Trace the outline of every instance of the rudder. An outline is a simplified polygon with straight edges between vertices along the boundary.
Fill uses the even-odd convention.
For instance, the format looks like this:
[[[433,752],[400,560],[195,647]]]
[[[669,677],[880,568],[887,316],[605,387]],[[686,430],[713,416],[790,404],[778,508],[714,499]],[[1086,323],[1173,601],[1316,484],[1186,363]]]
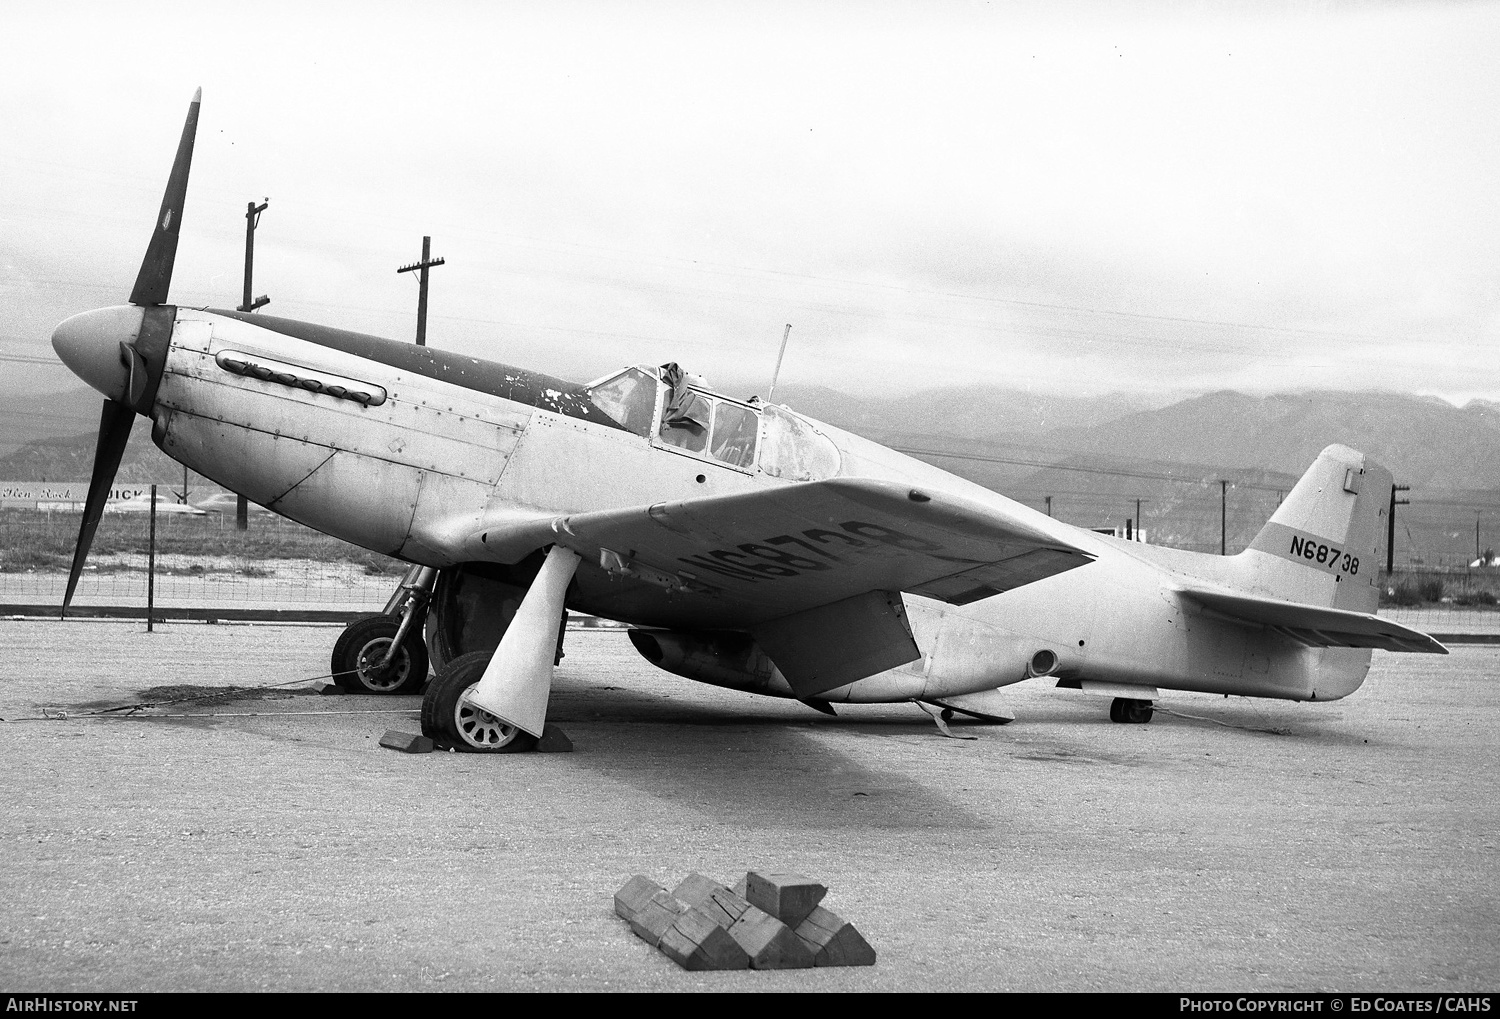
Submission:
[[[1325,448],[1242,555],[1248,566],[1250,583],[1279,599],[1373,614],[1378,604],[1380,556],[1384,544],[1392,475],[1382,466],[1347,446],[1331,445]]]

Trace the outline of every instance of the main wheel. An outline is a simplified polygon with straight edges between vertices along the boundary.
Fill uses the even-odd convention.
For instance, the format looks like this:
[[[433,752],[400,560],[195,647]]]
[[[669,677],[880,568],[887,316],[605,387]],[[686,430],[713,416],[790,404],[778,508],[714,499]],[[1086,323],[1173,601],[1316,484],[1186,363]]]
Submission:
[[[416,692],[427,678],[429,663],[427,651],[418,626],[411,627],[390,662],[382,667],[379,663],[384,659],[399,629],[399,617],[376,615],[358,619],[348,625],[335,643],[331,658],[331,671],[336,684],[349,693],[403,694]]]
[[[469,694],[478,684],[492,656],[492,652],[480,651],[461,655],[442,669],[431,683],[423,699],[421,721],[423,734],[451,746],[460,752],[479,753],[517,753],[536,749],[537,739],[515,726],[510,725],[469,702]]]
[[[1152,701],[1130,698],[1116,698],[1111,702],[1110,713],[1111,722],[1130,724],[1144,724],[1150,721],[1154,713]]]

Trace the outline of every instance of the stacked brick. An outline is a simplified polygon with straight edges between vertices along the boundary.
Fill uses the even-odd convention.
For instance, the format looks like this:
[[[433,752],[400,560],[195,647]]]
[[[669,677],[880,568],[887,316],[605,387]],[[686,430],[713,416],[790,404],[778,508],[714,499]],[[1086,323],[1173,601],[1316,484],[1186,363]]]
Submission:
[[[615,895],[615,912],[628,922],[633,932],[688,970],[774,969],[874,965],[875,952],[854,926],[820,905],[827,887],[795,874],[751,872],[732,889],[694,872],[670,892],[641,874],[631,878]]]

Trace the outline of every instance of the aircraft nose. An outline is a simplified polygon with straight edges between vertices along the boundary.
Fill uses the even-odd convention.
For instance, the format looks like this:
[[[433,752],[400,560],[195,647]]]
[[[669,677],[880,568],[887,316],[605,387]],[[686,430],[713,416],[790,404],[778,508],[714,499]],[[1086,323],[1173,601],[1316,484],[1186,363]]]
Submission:
[[[71,371],[110,400],[126,401],[129,389],[130,365],[122,357],[121,343],[133,343],[139,335],[144,317],[144,309],[136,306],[115,306],[86,312],[70,317],[57,326],[52,337],[52,344],[58,356]]]

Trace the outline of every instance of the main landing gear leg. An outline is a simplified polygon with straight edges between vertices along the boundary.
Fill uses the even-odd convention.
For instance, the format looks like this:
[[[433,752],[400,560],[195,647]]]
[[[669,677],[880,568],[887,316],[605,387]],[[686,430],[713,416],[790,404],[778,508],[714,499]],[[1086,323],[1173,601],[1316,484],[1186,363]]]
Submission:
[[[559,623],[563,616],[566,591],[580,560],[576,552],[554,545],[522,601],[476,687],[467,697],[468,704],[540,740],[543,734],[557,647]]]
[[[393,597],[400,609],[399,623],[397,633],[381,665],[386,666],[394,656],[396,649],[411,633],[414,625],[419,640],[427,606],[430,600],[437,576],[437,570],[431,567],[418,566],[411,569],[398,592],[399,600]],[[392,613],[389,606],[386,614]]]

